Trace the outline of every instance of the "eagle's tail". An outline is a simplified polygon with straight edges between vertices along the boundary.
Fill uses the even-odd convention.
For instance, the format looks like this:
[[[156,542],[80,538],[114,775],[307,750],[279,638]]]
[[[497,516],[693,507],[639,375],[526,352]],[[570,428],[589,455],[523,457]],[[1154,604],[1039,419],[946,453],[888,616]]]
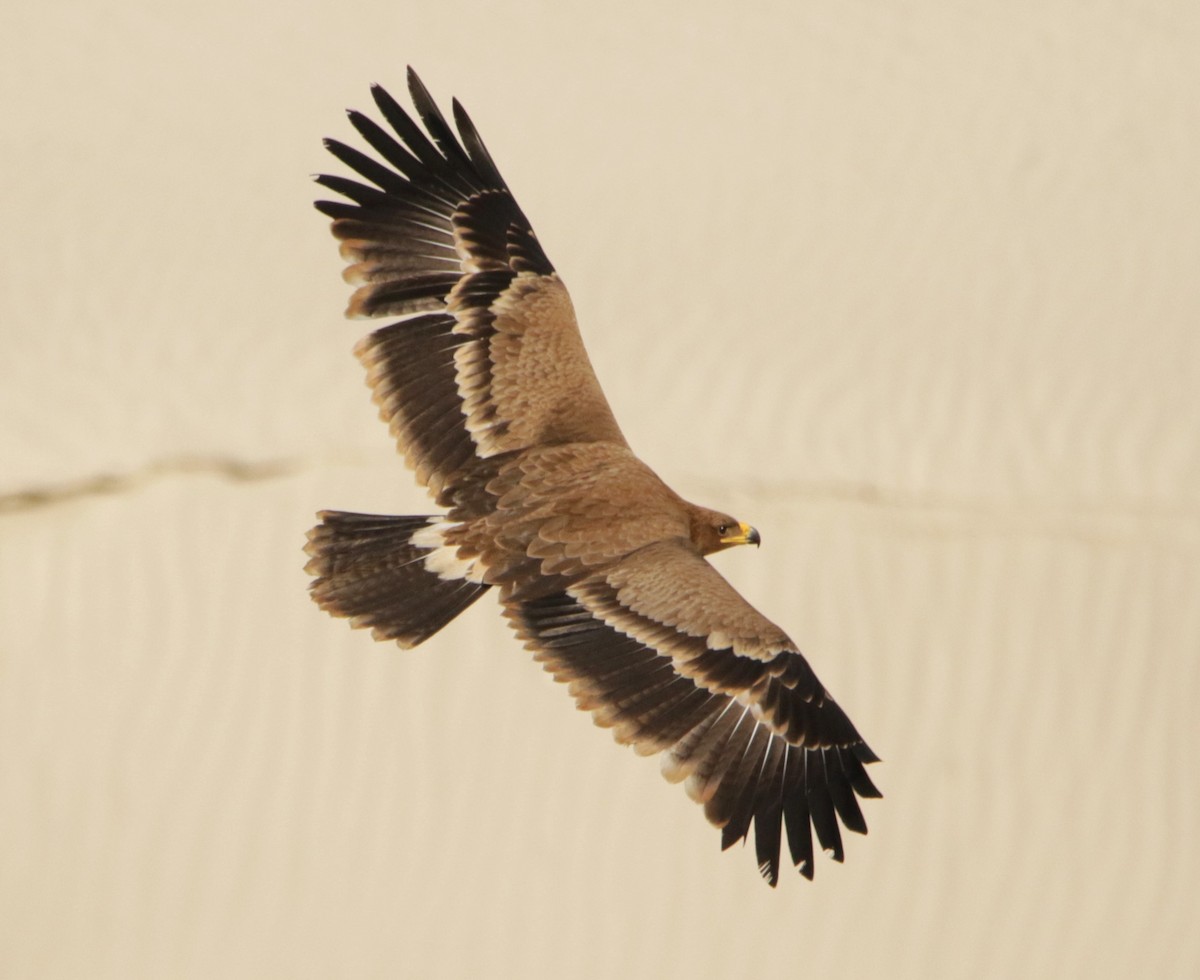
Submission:
[[[353,627],[371,627],[376,639],[394,639],[403,647],[415,646],[445,626],[490,586],[477,581],[472,563],[459,558],[455,545],[445,543],[445,532],[456,526],[437,516],[385,516],[329,511],[319,512],[321,523],[308,533],[306,571],[315,577],[310,587],[314,601],[332,615],[349,618]]]

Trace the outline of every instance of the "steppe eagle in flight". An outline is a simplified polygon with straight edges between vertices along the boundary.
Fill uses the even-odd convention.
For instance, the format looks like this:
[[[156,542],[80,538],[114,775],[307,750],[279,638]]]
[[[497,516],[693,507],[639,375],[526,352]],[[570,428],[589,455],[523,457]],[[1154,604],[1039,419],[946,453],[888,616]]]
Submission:
[[[641,754],[661,753],[666,779],[682,782],[721,833],[724,848],[753,834],[760,873],[776,884],[784,829],[792,861],[806,877],[813,877],[813,836],[835,860],[843,860],[840,824],[862,834],[867,828],[856,797],[880,796],[864,768],[877,758],[786,634],[751,606],[704,558],[733,545],[760,543],[757,531],[730,515],[684,501],[629,449],[589,363],[566,289],[461,105],[452,103],[457,137],[411,68],[408,88],[423,129],[383,88],[373,87],[374,101],[392,132],[357,111],[348,118],[376,157],[331,139],[324,146],[363,180],[321,175],[318,182],[347,200],[315,204],[332,222],[354,290],[348,316],[395,318],[356,346],[374,398],[408,464],[443,511],[433,516],[380,516],[324,510],[307,543],[312,596],[322,608],[405,648],[425,641],[486,591],[495,589],[507,620],[534,655],[595,719]]]

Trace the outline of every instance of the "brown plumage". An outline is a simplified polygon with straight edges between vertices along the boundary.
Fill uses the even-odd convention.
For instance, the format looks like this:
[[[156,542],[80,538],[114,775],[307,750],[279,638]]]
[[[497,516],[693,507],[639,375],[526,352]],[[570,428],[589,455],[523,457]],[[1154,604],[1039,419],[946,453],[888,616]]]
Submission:
[[[346,279],[357,285],[347,315],[401,318],[367,336],[356,349],[381,412],[407,461],[444,511],[437,516],[391,517],[325,511],[308,538],[313,597],[323,608],[406,648],[429,637],[493,586],[508,619],[528,648],[596,720],[643,755],[662,751],[664,775],[685,784],[729,846],[753,833],[760,872],[775,885],[784,827],[792,861],[807,878],[813,875],[812,827],[821,846],[842,861],[841,826],[866,833],[857,798],[879,796],[863,766],[877,759],[817,678],[792,641],[737,593],[703,556],[736,544],[758,543],[758,532],[728,515],[689,503],[673,492],[629,450],[589,363],[566,290],[460,104],[453,102],[457,138],[412,70],[408,84],[424,132],[385,90],[373,88],[375,102],[396,136],[356,111],[349,120],[384,163],[333,140],[326,147],[369,183],[324,175],[317,180],[350,202],[320,202],[347,261]]]

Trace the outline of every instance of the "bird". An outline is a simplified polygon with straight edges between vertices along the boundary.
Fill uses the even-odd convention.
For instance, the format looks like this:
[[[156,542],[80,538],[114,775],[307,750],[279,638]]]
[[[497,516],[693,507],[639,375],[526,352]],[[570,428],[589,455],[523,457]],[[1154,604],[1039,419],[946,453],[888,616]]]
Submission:
[[[864,767],[879,760],[817,677],[794,641],[739,594],[706,558],[726,548],[762,543],[758,530],[730,515],[683,499],[630,450],[590,364],[567,289],[458,99],[452,100],[453,129],[411,67],[406,79],[416,118],[378,84],[371,91],[383,124],[357,110],[348,119],[373,155],[331,138],[323,146],[356,177],[321,174],[313,179],[342,200],[318,200],[314,206],[331,220],[352,292],[347,317],[392,319],[354,347],[381,416],[409,467],[437,504],[437,513],[402,517],[322,509],[306,543],[311,596],[322,609],[405,649],[421,644],[490,590],[519,640],[592,718],[641,755],[659,755],[666,780],[680,782],[720,833],[723,850],[752,836],[759,873],[773,888],[779,879],[783,838],[793,867],[810,880],[814,872],[814,840],[836,862],[845,859],[841,830],[868,832],[858,799],[881,796]]]

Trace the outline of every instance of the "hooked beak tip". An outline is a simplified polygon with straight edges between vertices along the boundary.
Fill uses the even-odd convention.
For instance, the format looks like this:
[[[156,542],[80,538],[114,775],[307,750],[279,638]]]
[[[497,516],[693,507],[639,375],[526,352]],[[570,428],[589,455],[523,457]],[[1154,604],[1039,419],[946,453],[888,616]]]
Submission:
[[[745,545],[752,544],[758,547],[761,543],[761,537],[756,529],[745,523],[739,522],[735,533],[720,538],[721,546]]]

